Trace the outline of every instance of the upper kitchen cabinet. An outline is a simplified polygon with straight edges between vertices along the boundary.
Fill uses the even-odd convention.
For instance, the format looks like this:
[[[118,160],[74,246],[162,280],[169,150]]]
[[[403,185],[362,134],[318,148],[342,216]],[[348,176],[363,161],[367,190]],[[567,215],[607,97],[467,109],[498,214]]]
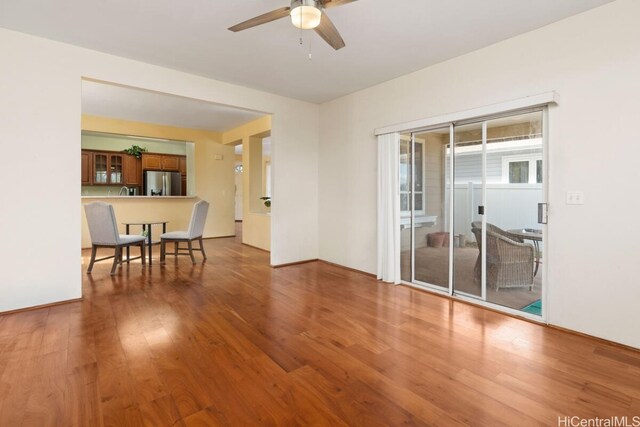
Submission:
[[[93,152],[93,185],[121,185],[124,181],[123,169],[124,169],[123,155],[106,152]]]
[[[92,153],[87,151],[82,150],[81,155],[81,185],[91,185],[92,181]]]
[[[142,168],[141,159],[134,156],[117,152],[101,151],[81,150],[81,185],[125,185],[131,187],[142,187]]]
[[[181,194],[186,195],[187,193],[187,161],[186,156],[182,156],[180,157],[179,158],[179,169],[181,176]]]
[[[129,186],[142,186],[142,163],[141,159],[136,157],[132,155],[124,155],[124,185]]]
[[[186,170],[186,156],[163,154],[158,154],[144,153],[142,156],[142,169],[145,170],[180,171],[181,159],[185,158],[185,172]]]
[[[142,156],[142,170],[162,170],[162,155],[158,154],[148,154],[144,153]]]
[[[172,171],[178,171],[179,169],[179,156],[163,155],[163,170]]]

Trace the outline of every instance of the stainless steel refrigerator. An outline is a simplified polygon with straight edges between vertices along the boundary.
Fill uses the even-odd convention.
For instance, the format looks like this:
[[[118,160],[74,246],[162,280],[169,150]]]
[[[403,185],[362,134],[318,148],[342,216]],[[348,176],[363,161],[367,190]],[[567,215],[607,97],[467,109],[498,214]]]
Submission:
[[[144,178],[144,194],[148,196],[181,196],[181,176],[180,172],[145,171]]]

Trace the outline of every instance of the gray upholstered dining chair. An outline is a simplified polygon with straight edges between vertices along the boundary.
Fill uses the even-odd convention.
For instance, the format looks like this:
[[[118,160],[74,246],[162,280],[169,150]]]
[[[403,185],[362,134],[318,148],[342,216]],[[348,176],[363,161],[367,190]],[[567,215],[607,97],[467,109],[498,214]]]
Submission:
[[[204,259],[207,259],[203,246],[202,236],[209,206],[209,203],[203,200],[201,200],[194,205],[188,231],[174,231],[162,234],[160,237],[161,241],[161,263],[165,263],[165,255],[186,255],[186,253],[180,253],[180,251],[188,251],[192,261],[195,265],[195,258],[193,254],[194,249],[192,243],[195,239],[199,241],[199,248],[194,248],[202,253]],[[166,242],[174,242],[174,252],[170,253],[166,252]],[[180,248],[179,245],[182,242],[187,242],[187,247]]]
[[[133,235],[119,234],[113,206],[107,203],[101,202],[93,202],[85,205],[85,211],[92,243],[92,249],[91,258],[87,273],[91,273],[94,263],[100,261],[113,258],[113,264],[111,270],[111,275],[115,274],[116,266],[122,263],[122,249],[131,246],[140,246],[140,257],[131,258],[127,257],[127,262],[140,258],[143,265],[145,264],[145,236]],[[97,249],[102,247],[114,248],[115,252],[113,256],[96,259]]]

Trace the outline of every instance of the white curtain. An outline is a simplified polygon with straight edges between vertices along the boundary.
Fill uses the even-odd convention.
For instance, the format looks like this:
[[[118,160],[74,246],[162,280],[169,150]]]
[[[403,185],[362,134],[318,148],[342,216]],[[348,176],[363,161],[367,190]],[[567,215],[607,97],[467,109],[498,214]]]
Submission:
[[[399,171],[399,155],[400,133],[392,133],[378,136],[378,143],[378,249],[377,279],[398,284],[401,278],[400,267],[400,206]]]

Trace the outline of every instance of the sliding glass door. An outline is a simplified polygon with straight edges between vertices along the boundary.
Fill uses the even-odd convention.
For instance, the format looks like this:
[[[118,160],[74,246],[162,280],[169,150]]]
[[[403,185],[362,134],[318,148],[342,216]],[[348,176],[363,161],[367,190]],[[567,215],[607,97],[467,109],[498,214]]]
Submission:
[[[450,132],[449,126],[424,132],[401,135],[400,146],[400,195],[401,217],[401,252],[402,280],[445,291],[449,291],[449,267],[450,263],[449,248],[448,218],[449,210],[446,192],[446,174],[449,169],[446,164],[446,155]]]
[[[486,122],[487,132],[486,155],[486,208],[485,213],[487,238],[487,301],[492,303],[533,314],[541,314],[542,282],[542,271],[540,267],[542,260],[544,218],[539,218],[538,214],[545,206],[544,182],[543,122],[542,111],[532,112],[493,119]]]
[[[545,168],[544,159],[543,110],[507,115],[404,134],[400,144],[401,252],[402,280],[421,286],[448,292],[449,294],[535,315],[541,315],[545,196],[544,186]]]
[[[454,293],[462,295],[485,299],[484,273],[481,242],[482,224],[481,210],[484,205],[484,185],[483,128],[482,123],[454,126],[454,169],[453,192],[454,210],[453,233],[456,244],[454,245],[453,284]]]

